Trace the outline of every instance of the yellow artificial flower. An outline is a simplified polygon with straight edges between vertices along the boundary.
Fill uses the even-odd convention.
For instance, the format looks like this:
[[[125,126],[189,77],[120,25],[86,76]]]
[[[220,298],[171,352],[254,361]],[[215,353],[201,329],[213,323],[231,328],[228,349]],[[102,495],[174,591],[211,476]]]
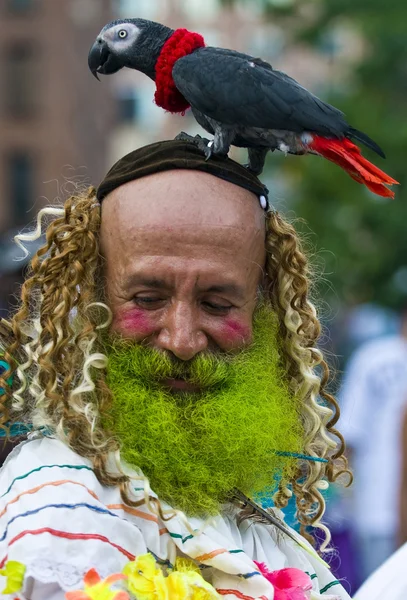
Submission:
[[[86,574],[84,578],[85,589],[71,592],[66,592],[65,596],[66,600],[129,600],[129,595],[124,591],[115,591],[111,590],[111,585],[119,580],[124,580],[125,576],[122,574],[114,574],[102,580],[95,569],[91,569]]]
[[[128,590],[136,596],[138,600],[218,600],[219,596],[215,589],[201,577],[199,568],[194,562],[188,559],[178,558],[174,569],[166,578],[159,567],[157,568],[155,558],[150,554],[146,554],[139,557],[134,561],[127,564],[122,572],[128,577]]]
[[[164,579],[165,584],[161,592],[158,596],[157,600],[182,600],[190,598],[188,583],[186,582],[184,574],[176,571],[173,571],[168,577]]]
[[[128,578],[128,590],[137,597],[137,600],[156,600],[157,596],[157,591],[165,588],[164,582],[165,578],[160,568],[157,568],[155,558],[149,553],[140,556],[126,565],[123,570],[123,574]]]
[[[179,573],[183,578],[184,584],[187,588],[187,597],[193,600],[214,600],[219,598],[219,594],[215,590],[212,585],[205,581],[201,575],[201,571],[196,563],[189,559],[178,557],[175,564],[175,570],[169,577],[169,579]]]
[[[173,572],[168,578],[169,581],[172,577],[178,576],[182,577],[187,590],[187,596],[176,596],[177,600],[181,600],[186,597],[191,600],[215,600],[219,599],[219,595],[213,587],[213,586],[204,580],[200,573],[193,570],[186,572]]]
[[[2,594],[11,594],[19,592],[22,589],[26,567],[24,564],[17,561],[10,560],[6,562],[6,563],[4,568],[0,570],[0,574],[7,578],[6,586],[2,592]]]

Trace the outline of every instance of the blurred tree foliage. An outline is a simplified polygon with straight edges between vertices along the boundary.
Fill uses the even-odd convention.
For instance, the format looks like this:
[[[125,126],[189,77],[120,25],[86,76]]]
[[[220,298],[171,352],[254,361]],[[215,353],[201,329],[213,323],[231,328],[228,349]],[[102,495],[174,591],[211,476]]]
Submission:
[[[341,109],[353,126],[365,132],[382,146],[387,156],[386,161],[363,147],[366,157],[399,181],[401,185],[395,187],[396,197],[394,201],[377,197],[355,182],[336,165],[318,157],[290,157],[282,160],[272,155],[267,163],[270,168],[281,168],[295,184],[287,199],[297,215],[303,218],[316,235],[315,246],[323,257],[325,276],[338,299],[349,304],[370,301],[396,308],[407,303],[407,114],[407,4],[406,0],[282,0],[257,0],[267,16],[285,28],[290,27],[291,39],[311,45],[325,54],[331,52],[332,79],[327,86],[323,98]],[[361,59],[353,64],[351,76],[346,78],[346,83],[336,80],[337,60],[334,45],[330,48],[329,41],[338,24],[351,23],[364,41],[365,50]],[[247,0],[248,5],[253,5],[256,0]]]

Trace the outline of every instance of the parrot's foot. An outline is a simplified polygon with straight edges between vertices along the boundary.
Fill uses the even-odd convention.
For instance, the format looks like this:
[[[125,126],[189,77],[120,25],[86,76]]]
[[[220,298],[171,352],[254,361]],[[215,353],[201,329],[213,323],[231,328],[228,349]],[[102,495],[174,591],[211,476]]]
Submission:
[[[178,133],[174,139],[174,140],[187,141],[195,141],[195,140],[194,136],[192,136],[183,131],[182,130],[179,134]]]
[[[180,132],[175,138],[175,140],[188,141],[193,142],[204,155],[206,160],[209,160],[213,153],[213,146],[214,142],[206,138],[204,138],[198,134],[194,136],[192,136],[184,132]]]
[[[185,141],[189,141],[194,143],[198,145],[198,143],[203,142],[207,144],[209,141],[208,139],[204,138],[198,134],[194,136],[190,135],[185,132],[182,131],[173,139],[178,140]]]

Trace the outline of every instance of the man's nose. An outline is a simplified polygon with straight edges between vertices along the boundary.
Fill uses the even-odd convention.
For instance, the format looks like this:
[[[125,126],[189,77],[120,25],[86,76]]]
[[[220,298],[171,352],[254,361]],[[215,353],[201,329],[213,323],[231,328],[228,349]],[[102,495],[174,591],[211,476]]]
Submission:
[[[178,358],[185,361],[190,360],[195,357],[198,353],[206,349],[208,345],[208,341],[204,332],[200,329],[195,309],[184,303],[177,303],[170,308],[167,313],[161,330],[157,340],[159,348],[170,351]]]

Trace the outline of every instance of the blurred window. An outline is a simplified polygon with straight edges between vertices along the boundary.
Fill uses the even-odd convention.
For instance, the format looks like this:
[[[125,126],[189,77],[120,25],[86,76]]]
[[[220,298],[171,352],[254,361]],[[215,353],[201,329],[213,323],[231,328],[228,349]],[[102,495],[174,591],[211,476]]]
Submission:
[[[152,135],[159,131],[166,117],[166,113],[153,102],[155,87],[155,83],[145,77],[137,86],[127,84],[119,84],[115,91],[117,107],[118,124],[135,128],[140,131],[147,130]]]
[[[37,107],[37,101],[38,81],[36,77],[38,67],[37,54],[32,44],[26,42],[22,42],[11,45],[4,53],[5,67],[5,79],[3,88],[5,97],[6,111],[9,117],[21,118],[32,116]]]
[[[39,5],[39,0],[6,0],[6,7],[8,11],[14,14],[19,14],[23,15],[25,13],[30,12]]]
[[[14,225],[24,223],[27,217],[27,212],[32,205],[34,200],[34,162],[32,157],[27,151],[14,151],[7,156],[5,166],[8,179],[8,196],[14,219]]]
[[[117,99],[118,105],[118,118],[119,124],[135,124],[139,120],[140,112],[140,104],[139,99],[134,88],[123,88],[118,90],[118,95]]]

